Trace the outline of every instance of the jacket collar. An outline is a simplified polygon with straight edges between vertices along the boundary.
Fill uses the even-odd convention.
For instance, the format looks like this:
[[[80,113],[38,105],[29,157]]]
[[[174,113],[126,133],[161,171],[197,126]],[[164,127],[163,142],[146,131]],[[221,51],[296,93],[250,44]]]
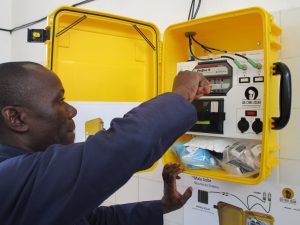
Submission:
[[[21,149],[14,147],[3,144],[0,144],[0,162],[13,157],[18,156],[23,154],[28,153],[28,152],[22,149]]]

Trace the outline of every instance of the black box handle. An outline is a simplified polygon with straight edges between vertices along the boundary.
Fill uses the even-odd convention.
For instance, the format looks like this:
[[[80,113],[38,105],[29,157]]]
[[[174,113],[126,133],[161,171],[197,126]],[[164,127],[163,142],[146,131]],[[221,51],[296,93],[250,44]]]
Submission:
[[[280,100],[279,105],[280,103],[280,116],[278,117],[272,117],[273,120],[272,123],[273,126],[272,129],[277,130],[284,128],[287,124],[289,120],[291,111],[291,99],[292,97],[291,74],[289,69],[284,63],[280,62],[276,62],[278,63],[274,63],[275,68],[274,69],[273,75],[281,75],[280,84]]]

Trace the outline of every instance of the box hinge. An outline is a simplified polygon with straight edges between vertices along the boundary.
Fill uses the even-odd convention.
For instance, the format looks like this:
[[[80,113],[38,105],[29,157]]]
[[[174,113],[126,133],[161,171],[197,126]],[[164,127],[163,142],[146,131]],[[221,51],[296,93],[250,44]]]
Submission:
[[[158,41],[158,50],[157,48],[158,54],[157,52],[158,56],[158,63],[162,63],[162,57],[163,53],[162,55],[163,43],[160,41]]]
[[[50,39],[50,30],[48,29],[28,29],[27,36],[27,41],[30,42],[40,42],[38,43],[44,42]]]

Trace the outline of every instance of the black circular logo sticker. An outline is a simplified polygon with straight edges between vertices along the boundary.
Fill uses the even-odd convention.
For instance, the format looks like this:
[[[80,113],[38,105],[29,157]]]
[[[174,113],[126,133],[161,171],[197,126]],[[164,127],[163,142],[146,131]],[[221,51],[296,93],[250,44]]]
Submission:
[[[252,87],[248,87],[245,92],[245,95],[246,99],[251,100],[255,100],[258,96],[258,91],[255,87],[251,86]]]

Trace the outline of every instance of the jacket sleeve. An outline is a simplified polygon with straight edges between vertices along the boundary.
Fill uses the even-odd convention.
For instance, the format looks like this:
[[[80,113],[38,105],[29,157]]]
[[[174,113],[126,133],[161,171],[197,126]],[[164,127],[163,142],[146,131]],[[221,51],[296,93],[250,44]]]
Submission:
[[[85,142],[65,146],[59,145],[52,145],[46,151],[17,157],[4,161],[5,167],[4,174],[11,174],[6,179],[6,185],[1,187],[8,190],[13,186],[10,194],[6,196],[4,202],[12,202],[10,216],[18,220],[17,224],[28,225],[41,224],[45,225],[56,224],[71,224],[88,214],[119,188],[126,183],[135,172],[149,167],[161,157],[174,141],[188,130],[196,122],[196,109],[182,97],[173,93],[166,93],[144,103],[130,111],[124,117],[112,120],[110,128],[106,131],[99,132]]]
[[[99,207],[94,210],[91,214],[84,219],[85,221],[81,224],[98,225],[157,225],[163,225],[163,217],[161,201],[157,200],[155,201],[149,201],[134,203],[120,205],[116,205],[107,207]]]

